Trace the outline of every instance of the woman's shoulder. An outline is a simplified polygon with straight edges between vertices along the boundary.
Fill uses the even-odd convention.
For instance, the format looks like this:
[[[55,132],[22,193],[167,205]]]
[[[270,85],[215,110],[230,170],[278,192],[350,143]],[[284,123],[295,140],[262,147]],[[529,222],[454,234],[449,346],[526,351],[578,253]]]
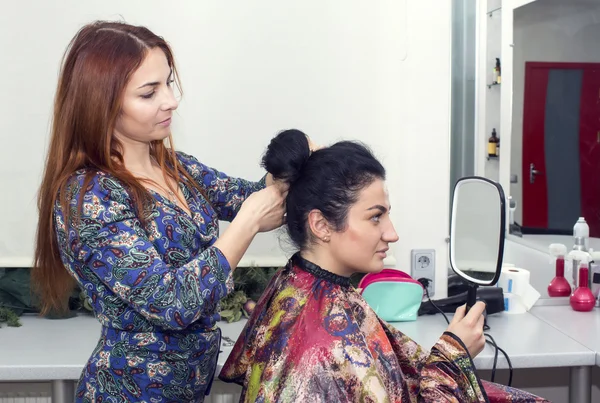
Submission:
[[[112,201],[129,202],[129,197],[125,187],[115,176],[102,170],[87,168],[82,168],[72,173],[67,180],[65,189],[67,198],[71,200],[78,199],[82,193],[85,201],[97,198],[103,201]]]
[[[181,151],[176,151],[175,153],[178,161],[185,169],[193,175],[201,172],[206,170],[208,168],[203,164],[194,156]]]

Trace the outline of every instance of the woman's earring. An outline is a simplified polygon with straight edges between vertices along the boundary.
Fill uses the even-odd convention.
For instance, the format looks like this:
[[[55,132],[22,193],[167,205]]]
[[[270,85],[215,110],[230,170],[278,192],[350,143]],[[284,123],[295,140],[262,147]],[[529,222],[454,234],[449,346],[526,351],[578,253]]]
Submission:
[[[324,242],[329,242],[329,238],[330,237],[326,236],[322,239],[323,241]]]

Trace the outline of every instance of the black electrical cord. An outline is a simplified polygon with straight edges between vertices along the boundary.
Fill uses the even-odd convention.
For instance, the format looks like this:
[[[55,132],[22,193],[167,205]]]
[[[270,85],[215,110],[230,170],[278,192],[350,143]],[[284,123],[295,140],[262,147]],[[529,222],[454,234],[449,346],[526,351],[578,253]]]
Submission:
[[[494,359],[490,381],[493,382],[495,381],[495,376],[498,357],[498,347],[493,338],[488,334],[484,333],[484,335],[486,338],[486,343],[490,344],[494,347],[495,351],[494,355]],[[489,335],[490,339],[488,340],[487,338]]]
[[[429,283],[432,280],[425,278],[420,278],[418,281],[422,284],[426,293],[427,297],[429,301],[435,309],[441,313],[445,319],[448,325],[450,322],[446,315],[431,299],[428,291],[428,287]]]
[[[513,369],[511,361],[507,353],[502,348],[498,346],[493,338],[490,334],[484,333],[486,338],[486,342],[494,346],[495,350],[495,356],[494,363],[492,371],[492,376],[491,381],[494,382],[495,373],[497,360],[498,350],[502,353],[506,359],[509,369],[509,374],[508,387],[512,386],[513,373]]]
[[[483,333],[486,338],[486,343],[492,345],[494,349],[494,360],[492,370],[491,378],[491,382],[494,382],[497,364],[499,350],[504,356],[508,364],[509,370],[509,376],[508,387],[512,386],[513,371],[512,364],[507,353],[501,348],[497,344],[492,336],[488,333]],[[423,286],[428,300],[436,310],[440,312],[443,316],[448,324],[450,324],[449,320],[445,313],[434,303],[429,294],[428,289],[428,285],[433,280],[426,278],[419,278],[418,280]],[[490,326],[484,323],[484,332],[490,330]]]

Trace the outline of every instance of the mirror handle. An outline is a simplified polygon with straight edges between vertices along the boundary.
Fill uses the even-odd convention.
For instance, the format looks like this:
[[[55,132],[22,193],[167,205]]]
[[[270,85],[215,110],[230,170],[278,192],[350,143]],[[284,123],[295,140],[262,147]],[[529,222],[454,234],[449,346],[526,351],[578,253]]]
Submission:
[[[465,314],[467,314],[472,306],[474,306],[477,300],[477,291],[478,285],[474,283],[470,282],[469,281],[467,293],[467,298],[466,309]]]

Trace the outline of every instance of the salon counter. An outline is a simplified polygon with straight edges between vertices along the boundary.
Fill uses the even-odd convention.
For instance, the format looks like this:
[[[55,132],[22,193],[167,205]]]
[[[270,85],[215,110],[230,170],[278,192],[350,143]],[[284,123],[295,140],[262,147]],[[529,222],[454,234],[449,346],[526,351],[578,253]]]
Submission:
[[[53,402],[69,401],[68,396],[72,394],[74,381],[78,379],[83,367],[99,339],[100,326],[96,319],[86,314],[65,320],[52,320],[31,316],[22,317],[22,327],[16,328],[3,327],[0,331],[0,382],[52,381]],[[571,309],[568,307],[543,307],[534,309],[535,315],[528,313],[520,315],[495,314],[488,318],[489,332],[501,348],[507,352],[514,368],[568,367],[589,369],[597,363],[597,352],[600,348],[592,349],[593,334],[599,334],[600,319],[596,318],[595,324],[587,322],[585,316],[574,315],[572,311],[558,315],[557,321],[563,321],[563,317],[580,320],[581,324],[571,328],[588,329],[588,340],[580,339],[556,327],[553,321],[553,310]],[[393,324],[400,330],[426,348],[430,348],[448,326],[441,315],[419,317],[416,322],[403,322]],[[492,369],[495,352],[489,345],[474,359],[477,369]],[[235,340],[242,331],[245,320],[230,324],[220,322],[224,337]],[[232,349],[225,338],[219,362],[219,371]],[[507,368],[507,363],[501,353],[498,358],[498,368]],[[573,382],[584,382],[576,376]],[[600,341],[595,346],[600,347]]]
[[[529,314],[510,315],[502,313],[488,317],[489,333],[500,347],[506,351],[509,356],[513,368],[538,368],[561,367],[594,366],[596,362],[595,353],[547,323]],[[428,349],[432,347],[447,328],[446,322],[442,316],[438,314],[429,316],[422,316],[413,322],[397,322],[392,325],[424,347]],[[473,360],[478,370],[488,370],[493,368],[494,349],[487,344],[485,349]],[[222,325],[223,335],[235,340],[242,329],[244,323],[239,322],[232,324],[226,324]],[[222,349],[223,353],[218,361],[222,367],[232,348],[224,345]],[[500,352],[498,358],[497,368],[508,368],[507,361]],[[450,321],[452,316],[448,315]]]
[[[537,306],[531,309],[530,313],[589,349],[596,352],[596,365],[600,367],[600,309],[596,308],[589,312],[579,312],[575,311],[568,305],[566,306]]]

